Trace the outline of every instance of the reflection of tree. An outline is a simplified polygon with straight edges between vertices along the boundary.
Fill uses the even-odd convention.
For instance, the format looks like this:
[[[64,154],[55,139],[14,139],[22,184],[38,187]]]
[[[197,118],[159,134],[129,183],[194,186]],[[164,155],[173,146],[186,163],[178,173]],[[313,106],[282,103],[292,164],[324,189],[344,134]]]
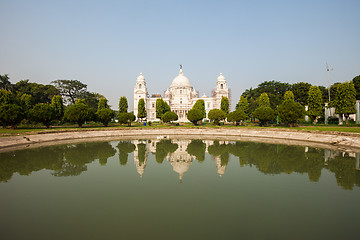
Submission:
[[[319,181],[324,164],[324,149],[308,148],[307,152],[303,147],[297,146],[275,145],[262,143],[242,142],[235,142],[228,144],[221,144],[216,140],[214,144],[208,147],[209,154],[215,157],[219,174],[224,172],[229,160],[230,153],[239,158],[241,166],[255,166],[260,171],[267,174],[291,173],[296,172],[302,174],[308,174],[309,180],[315,182]],[[87,170],[86,164],[90,163],[97,159],[102,164],[106,164],[108,158],[114,156],[116,152],[110,143],[104,142],[98,143],[85,143],[73,145],[54,146],[43,148],[39,148],[0,153],[0,182],[9,181],[15,172],[24,175],[30,175],[32,172],[44,169],[53,170],[52,175],[60,177],[63,176],[76,176]],[[348,156],[336,156],[331,152],[327,167],[329,171],[334,173],[338,184],[345,189],[353,189],[354,186],[360,186],[360,171],[355,169],[355,163],[356,159]],[[171,140],[162,140],[156,144],[156,152],[155,156],[158,163],[162,163],[165,157],[174,152],[178,149],[178,144],[171,143]],[[191,158],[188,154],[195,156],[198,161],[204,161],[206,145],[202,140],[192,140],[186,149],[187,154],[182,152]],[[128,154],[134,151],[136,146],[129,141],[120,141],[118,145],[120,165],[125,165],[128,160]],[[137,155],[139,161],[137,166],[140,173],[142,173],[145,166],[146,158],[146,145],[142,143],[137,145],[138,150]],[[172,163],[177,172],[184,172],[184,164]]]
[[[221,160],[221,165],[223,166],[228,164],[229,158],[229,145],[227,144],[219,144],[219,141],[214,141],[214,144],[209,146],[208,149],[209,154],[215,156],[213,157],[217,157],[219,156]]]
[[[121,165],[126,165],[126,164],[128,160],[128,154],[133,152],[136,148],[136,146],[132,143],[129,141],[120,141],[117,146],[117,147],[119,151],[119,160]]]
[[[206,144],[201,140],[191,140],[190,144],[188,144],[186,151],[191,155],[195,156],[196,158],[199,162],[203,162],[205,160],[205,156]]]
[[[248,160],[249,158],[249,153],[250,155],[249,149],[252,145],[254,143],[246,142],[242,142],[238,141],[233,144],[230,144],[229,147],[229,152],[235,156],[239,157],[239,160],[240,166],[245,166],[246,164],[250,164]]]
[[[156,157],[156,162],[161,163],[162,163],[164,159],[168,154],[168,153],[172,153],[176,151],[178,147],[178,144],[174,144],[170,141],[172,140],[159,140],[161,141],[156,144],[156,152],[155,159]]]
[[[63,156],[64,146],[54,146],[52,147],[31,149],[0,153],[0,181],[7,181],[11,179],[13,173],[17,172],[22,175],[30,175],[32,172],[37,171],[44,169],[54,170],[61,169],[63,162]]]
[[[146,154],[146,144],[140,143],[141,144],[137,144],[138,149],[138,153],[139,165],[141,165],[145,162]]]
[[[309,180],[313,182],[318,182],[320,178],[322,169],[324,168],[324,150],[322,149],[309,148],[309,150],[306,154],[306,167],[308,174]]]
[[[328,163],[328,168],[330,171],[335,173],[335,175],[338,185],[342,186],[345,189],[349,189],[349,190],[353,189],[354,185],[360,186],[360,171],[359,171],[355,169],[355,164],[356,160],[357,159],[348,157],[349,156],[341,157],[338,156],[333,159],[331,159]]]
[[[107,159],[115,155],[116,154],[116,150],[113,148],[109,142],[102,142],[97,144],[98,151],[97,152],[97,158],[99,159],[99,163],[102,165],[106,165],[107,161]]]
[[[76,166],[83,166],[94,161],[97,157],[97,146],[95,146],[99,143],[80,143],[82,144],[78,144],[70,146],[65,152],[65,159],[70,163]]]
[[[64,162],[61,169],[57,170],[56,170],[51,174],[58,177],[75,176],[79,175],[83,172],[87,170],[87,166],[77,166],[72,164],[68,162]]]
[[[277,149],[278,151],[277,145],[268,144],[260,143],[254,143],[250,149],[249,161],[253,164],[256,165],[259,170],[264,173],[269,174],[278,174],[284,171],[277,160]]]

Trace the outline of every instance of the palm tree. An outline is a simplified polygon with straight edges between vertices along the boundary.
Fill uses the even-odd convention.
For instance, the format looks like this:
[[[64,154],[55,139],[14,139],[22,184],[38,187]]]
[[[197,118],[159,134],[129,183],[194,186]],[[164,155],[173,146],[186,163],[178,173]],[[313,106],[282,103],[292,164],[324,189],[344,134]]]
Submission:
[[[12,90],[12,85],[10,81],[9,82],[9,78],[8,74],[3,74],[5,75],[0,75],[0,89],[8,90]]]

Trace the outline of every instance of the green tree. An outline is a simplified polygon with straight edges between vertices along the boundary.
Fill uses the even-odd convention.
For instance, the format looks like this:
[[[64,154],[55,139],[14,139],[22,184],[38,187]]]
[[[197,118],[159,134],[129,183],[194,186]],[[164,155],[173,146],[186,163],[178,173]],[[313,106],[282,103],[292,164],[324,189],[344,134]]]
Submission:
[[[133,122],[136,118],[133,112],[128,112],[130,113],[119,113],[118,116],[118,120],[120,124],[128,124],[128,126],[131,126],[131,122]]]
[[[28,94],[32,96],[33,98],[33,104],[42,103],[51,103],[52,97],[55,95],[59,95],[60,93],[58,89],[55,86],[51,85],[45,85],[36,83],[32,83],[27,80],[21,80],[14,85],[15,90],[21,94]]]
[[[284,95],[284,100],[289,100],[296,101],[294,99],[294,95],[292,91],[286,91]]]
[[[108,101],[107,99],[103,97],[104,98],[100,98],[98,105],[98,109],[96,113],[97,120],[101,122],[105,127],[107,127],[109,122],[115,117],[115,111],[109,108]]]
[[[203,113],[205,113],[205,103],[203,99],[198,99],[193,106],[192,109],[196,109]]]
[[[311,86],[308,92],[308,101],[307,99],[308,105],[308,109],[307,114],[311,120],[311,121],[315,123],[317,117],[322,115],[323,111],[323,102],[322,93],[318,86]]]
[[[237,105],[236,106],[236,110],[242,110],[247,116],[249,113],[249,104],[247,98],[246,98],[243,96],[241,96]]]
[[[73,104],[75,104],[75,101],[78,99],[84,98],[85,93],[86,95],[87,89],[87,85],[77,80],[56,80],[51,82],[60,92],[60,93],[64,98],[64,99]]]
[[[21,95],[20,98],[19,104],[23,112],[25,118],[29,119],[29,112],[34,106],[34,100],[32,96],[28,94],[25,93]],[[18,93],[18,97],[19,96],[20,93]]]
[[[328,106],[331,107],[335,107],[337,96],[338,90],[337,91],[338,87],[343,83],[338,82],[331,85],[330,90],[330,101]],[[325,101],[328,102],[328,99]]]
[[[49,128],[51,121],[53,121],[55,118],[55,113],[53,108],[51,104],[47,103],[38,103],[29,111],[30,119],[36,122],[42,123],[42,124],[46,126],[46,128]]]
[[[247,118],[247,116],[243,110],[239,109],[238,110],[231,112],[227,115],[227,121],[230,122],[234,122],[238,127],[239,123]]]
[[[223,96],[221,100],[221,110],[226,114],[230,113],[229,112],[229,100],[228,98]]]
[[[322,93],[323,105],[325,105],[325,103],[328,103],[329,96],[328,93],[328,88],[327,88],[323,86],[318,86],[320,90]]]
[[[0,105],[4,104],[8,104],[16,102],[15,101],[15,96],[12,92],[8,90],[0,89]]]
[[[209,111],[208,116],[209,119],[214,122],[215,125],[219,125],[221,123],[219,122],[223,120],[227,117],[226,116],[225,112],[219,109],[213,109]]]
[[[271,80],[273,81],[266,81],[258,85],[258,87],[253,89],[252,88],[245,90],[245,92],[241,95],[248,99],[249,103],[251,103],[250,99],[252,98],[254,99],[258,99],[261,94],[266,92],[270,100],[270,107],[274,109],[276,108],[276,106],[280,105],[283,99],[283,96],[286,91],[290,90],[290,84],[286,83],[282,83],[277,81]],[[255,110],[258,106],[254,106],[251,110]],[[252,113],[252,111],[249,112]]]
[[[108,101],[105,97],[103,97],[99,99],[98,106],[97,110],[106,109],[108,109],[109,108]]]
[[[85,92],[83,98],[85,100],[85,104],[92,109],[93,114],[97,111],[100,99],[105,97],[102,94],[93,92]]]
[[[5,75],[0,75],[0,89],[11,91],[13,88],[13,87],[10,81],[9,82],[9,78],[8,74],[3,74]]]
[[[106,108],[102,108],[97,111],[96,114],[98,121],[99,121],[106,127],[107,127],[109,122],[115,117],[115,111],[111,110],[113,109]]]
[[[199,121],[200,121],[205,117],[206,117],[205,107],[205,103],[203,99],[200,99],[196,101],[192,108],[187,114],[187,119],[195,125],[197,125]]]
[[[170,112],[166,112],[162,117],[162,121],[166,123],[172,122],[178,120],[178,116],[175,112],[169,111]]]
[[[352,79],[352,83],[353,82],[356,92],[356,99],[359,100],[360,100],[360,75],[357,76]]]
[[[302,106],[308,105],[308,92],[310,88],[312,85],[308,83],[302,82],[298,82],[300,83],[296,83],[291,86],[291,90],[293,93],[295,102],[299,102]]]
[[[64,114],[65,119],[66,119],[71,122],[76,122],[80,128],[81,128],[85,121],[91,120],[92,114],[93,114],[91,108],[88,107],[84,102],[85,101],[78,101],[78,102],[74,104],[67,107]]]
[[[162,119],[163,114],[164,114],[169,111],[171,111],[170,106],[161,98],[160,98],[156,100],[156,118]]]
[[[278,114],[281,122],[283,122],[287,123],[292,127],[294,123],[295,123],[299,120],[304,118],[305,114],[305,111],[304,106],[302,106],[299,102],[295,102],[294,100],[294,96],[291,91],[289,91],[285,94],[283,103],[278,106]]]
[[[202,120],[204,116],[204,113],[197,109],[192,109],[188,111],[187,115],[187,119],[195,125],[198,125],[198,122]]]
[[[264,126],[270,121],[274,120],[276,116],[275,111],[270,107],[262,106],[258,108],[252,113],[252,115],[255,119],[256,118],[260,121],[260,125],[263,126]]]
[[[53,108],[55,116],[55,119],[62,121],[64,114],[64,107],[63,103],[62,98],[60,95],[57,95],[53,96],[51,104]]]
[[[126,97],[121,97],[119,101],[119,113],[127,113],[128,109],[128,102]]]
[[[138,103],[138,112],[137,117],[142,120],[144,118],[146,118],[147,114],[145,107],[145,102],[143,98],[141,98]]]
[[[258,102],[258,106],[261,107],[270,107],[270,101],[267,93],[262,93],[258,99],[257,102]]]
[[[350,113],[351,114],[356,113],[355,107],[356,99],[356,91],[353,83],[351,82],[344,82],[337,87],[337,92],[336,97],[334,102],[335,108],[335,113],[338,114],[344,115],[346,119],[346,123],[348,123],[348,118]]]
[[[4,126],[8,126],[10,125],[12,129],[16,128],[16,125],[21,122],[24,118],[24,115],[22,111],[21,107],[15,104],[9,103],[5,103],[7,104],[1,104],[0,107],[0,123]]]

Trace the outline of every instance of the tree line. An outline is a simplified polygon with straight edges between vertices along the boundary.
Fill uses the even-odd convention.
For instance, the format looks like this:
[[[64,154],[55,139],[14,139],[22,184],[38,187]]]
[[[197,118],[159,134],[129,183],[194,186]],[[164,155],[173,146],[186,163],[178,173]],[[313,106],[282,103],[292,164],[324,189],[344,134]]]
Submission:
[[[87,91],[87,85],[77,80],[58,80],[51,82],[54,85],[45,85],[36,83],[32,83],[27,80],[22,80],[14,84],[11,83],[8,75],[0,75],[0,124],[4,127],[9,126],[14,129],[20,122],[33,123],[41,123],[48,128],[53,123],[62,123],[67,122],[76,123],[80,128],[87,121],[94,121],[101,122],[105,127],[115,116],[115,111],[111,109],[106,98],[102,94]]]
[[[275,115],[279,116],[281,121],[287,123],[292,124],[299,120],[303,119],[304,112],[296,111],[296,107],[303,109],[308,105],[308,110],[304,113],[309,116],[311,122],[316,122],[320,118],[324,119],[324,111],[326,103],[328,103],[327,107],[335,107],[335,113],[348,120],[349,115],[356,112],[355,107],[356,100],[360,100],[360,75],[355,77],[350,81],[342,83],[338,82],[331,85],[330,90],[322,86],[314,86],[309,83],[302,82],[293,84],[283,83],[275,81],[265,81],[257,86],[259,87],[247,89],[241,96],[239,102],[236,106],[236,109],[242,108],[249,118],[258,118],[262,124],[275,119]],[[269,103],[264,108],[264,98],[269,99]],[[266,93],[267,98],[262,94]],[[290,93],[291,99],[288,98]],[[294,102],[296,103],[297,107],[295,106]]]
[[[141,121],[146,120],[147,113],[144,99],[140,99],[138,103],[138,113],[136,117],[133,112],[128,112],[128,105],[126,97],[121,97],[119,103],[119,109],[117,114],[111,109],[106,98],[101,94],[87,91],[87,85],[77,80],[57,80],[48,85],[33,83],[28,80],[22,80],[13,85],[10,81],[9,75],[0,75],[0,124],[5,127],[10,126],[14,129],[21,121],[41,123],[48,127],[55,122],[61,123],[66,122],[77,123],[80,128],[87,121],[97,121],[106,126],[117,116],[120,124],[130,125],[137,118]],[[263,126],[279,117],[280,122],[292,125],[304,118],[305,114],[314,122],[323,116],[326,101],[329,107],[335,107],[337,113],[348,119],[349,114],[355,113],[355,101],[360,98],[360,74],[351,81],[342,83],[335,83],[330,88],[330,103],[328,89],[322,86],[316,86],[303,82],[291,84],[274,81],[265,81],[256,88],[247,89],[241,96],[235,111],[229,113],[229,100],[226,96],[221,99],[220,109],[210,110],[206,116],[205,103],[202,99],[197,100],[193,107],[187,114],[187,119],[195,125],[201,123],[206,117],[217,125],[226,120],[237,125],[247,119],[258,119]],[[178,116],[163,99],[159,98],[156,102],[156,117],[167,124],[178,120]],[[306,113],[304,105],[308,106]]]

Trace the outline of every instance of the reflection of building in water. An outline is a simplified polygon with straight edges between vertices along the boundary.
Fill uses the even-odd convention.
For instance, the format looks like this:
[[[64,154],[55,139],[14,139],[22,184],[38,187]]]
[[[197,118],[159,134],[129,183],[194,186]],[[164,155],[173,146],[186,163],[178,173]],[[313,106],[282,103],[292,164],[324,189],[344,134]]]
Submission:
[[[173,152],[168,152],[165,158],[172,166],[174,171],[179,174],[179,179],[182,180],[183,176],[189,169],[192,163],[195,156],[190,155],[187,151],[187,147],[191,142],[191,140],[171,140],[171,143],[177,146],[176,150]],[[134,154],[134,161],[137,170],[141,178],[143,175],[145,170],[148,153],[152,153],[156,156],[156,149],[157,144],[163,143],[158,139],[149,141],[142,140],[137,140],[133,142],[136,146]],[[221,177],[225,173],[226,167],[222,162],[220,156],[213,157],[216,164],[217,172]],[[215,141],[209,141],[207,140],[202,142],[204,142],[206,147],[204,152],[208,152],[208,146],[213,145]],[[230,142],[223,141],[218,144],[227,144]]]
[[[193,160],[193,157],[186,151],[188,144],[192,141],[188,140],[179,140],[177,141],[173,141],[173,143],[177,143],[178,147],[175,152],[171,153],[170,152],[166,158],[169,161],[173,168],[173,170],[179,174],[179,179],[182,180],[184,173],[188,171]]]
[[[136,169],[140,176],[141,179],[143,175],[145,170],[147,159],[148,152],[146,148],[147,144],[145,140],[144,141],[140,140],[135,140],[134,143],[136,147],[135,151],[134,152],[134,161],[136,168]]]
[[[335,157],[340,155],[340,152],[333,151],[328,149],[324,149],[324,164],[327,165],[328,165],[328,161],[335,158]]]
[[[133,141],[136,147],[134,154],[134,161],[138,174],[142,177],[145,171],[148,154],[152,153],[161,160],[166,159],[171,165],[174,171],[179,175],[179,179],[182,180],[185,174],[190,168],[194,159],[196,159],[196,155],[192,155],[187,151],[189,144],[193,141],[189,140],[171,140],[167,139],[163,140],[156,139],[154,140],[139,140]],[[205,148],[202,148],[202,152],[205,149],[205,153],[209,153],[209,149],[211,154],[216,166],[217,172],[221,178],[225,173],[229,157],[226,147],[231,142],[225,141],[220,141],[216,142],[206,140],[201,142],[205,143]],[[324,149],[324,166],[328,165],[328,162],[339,156],[344,157],[348,156],[356,159],[355,164],[355,169],[360,171],[360,154],[356,153],[342,152]],[[307,154],[310,150],[306,146],[304,150]],[[213,150],[208,147],[213,146]]]
[[[221,156],[215,156],[214,159],[216,163],[217,172],[221,178],[222,176],[225,172],[226,168],[227,165],[222,165],[221,158]]]
[[[332,159],[336,159],[334,158],[338,156],[345,157],[346,155],[348,156],[356,159],[355,165],[355,169],[358,170],[360,170],[360,153],[350,152],[345,152],[335,151],[327,149],[325,149],[324,152],[324,165],[328,165],[328,161]]]

